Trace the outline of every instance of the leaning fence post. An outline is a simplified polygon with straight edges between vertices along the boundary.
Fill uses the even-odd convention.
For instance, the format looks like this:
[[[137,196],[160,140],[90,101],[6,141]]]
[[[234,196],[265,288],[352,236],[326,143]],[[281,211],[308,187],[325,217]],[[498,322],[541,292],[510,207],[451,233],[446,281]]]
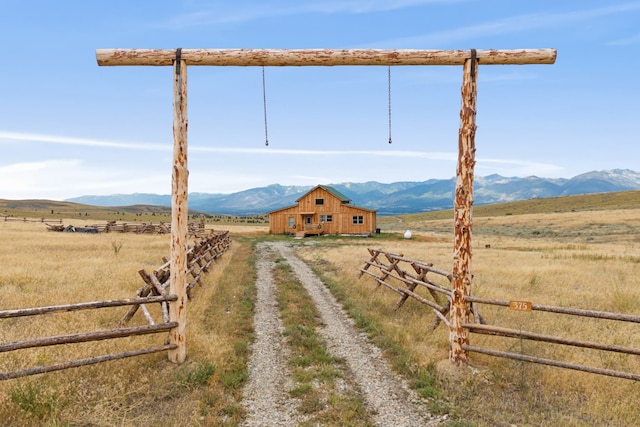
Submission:
[[[174,142],[172,184],[172,213],[171,234],[170,293],[177,296],[177,300],[170,304],[169,314],[171,322],[178,322],[178,326],[170,331],[169,338],[169,344],[177,344],[176,348],[168,351],[168,357],[171,362],[182,363],[186,357],[186,345],[185,338],[187,306],[187,250],[188,180],[187,157],[187,86],[186,63],[181,57],[181,50],[177,49],[174,67],[174,117],[173,126]]]
[[[465,296],[471,295],[471,249],[473,186],[475,159],[476,104],[478,63],[475,50],[471,50],[471,59],[466,59],[463,67],[462,102],[460,115],[461,121],[459,133],[459,151],[454,206],[454,254],[452,292],[450,311],[449,361],[457,365],[463,365],[468,363],[468,355],[463,346],[469,343],[469,332],[461,325],[468,323],[471,313],[470,302],[466,301]]]

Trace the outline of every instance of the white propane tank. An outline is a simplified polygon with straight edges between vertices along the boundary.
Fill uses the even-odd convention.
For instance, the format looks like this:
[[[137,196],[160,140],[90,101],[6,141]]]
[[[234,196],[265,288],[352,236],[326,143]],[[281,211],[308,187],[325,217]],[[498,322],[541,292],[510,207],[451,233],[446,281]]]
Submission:
[[[406,230],[406,232],[404,234],[404,238],[407,239],[411,239],[412,235],[412,234],[410,230]]]

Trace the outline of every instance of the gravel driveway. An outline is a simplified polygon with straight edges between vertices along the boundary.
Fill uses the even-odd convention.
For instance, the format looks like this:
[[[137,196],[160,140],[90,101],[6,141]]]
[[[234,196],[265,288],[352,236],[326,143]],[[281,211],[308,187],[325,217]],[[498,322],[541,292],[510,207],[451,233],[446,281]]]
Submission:
[[[294,254],[290,246],[286,242],[259,243],[257,250],[257,298],[254,319],[256,339],[252,346],[252,353],[249,363],[249,379],[244,390],[243,405],[248,412],[244,426],[296,426],[306,419],[297,412],[295,399],[290,398],[288,393],[293,383],[286,365],[288,350],[282,335],[282,326],[276,299],[276,286],[271,272],[274,266],[274,255],[285,258],[311,297],[319,312],[324,326],[318,332],[326,341],[328,350],[333,356],[345,359],[350,374],[363,392],[365,403],[376,425],[383,426],[433,426],[443,421],[428,414],[417,395],[410,389],[401,377],[393,373],[381,354],[381,350],[370,343],[366,336],[360,332],[325,286],[306,264]]]

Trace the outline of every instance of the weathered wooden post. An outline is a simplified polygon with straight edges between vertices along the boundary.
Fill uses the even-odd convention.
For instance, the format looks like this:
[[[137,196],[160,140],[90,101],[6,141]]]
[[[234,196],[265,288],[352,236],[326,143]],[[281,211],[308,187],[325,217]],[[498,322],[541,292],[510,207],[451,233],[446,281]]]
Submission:
[[[174,76],[173,97],[174,109],[173,130],[174,140],[172,182],[172,210],[170,278],[170,293],[178,297],[176,301],[171,302],[169,308],[170,322],[178,322],[178,326],[169,332],[169,344],[176,344],[177,348],[169,350],[168,359],[175,363],[183,363],[186,357],[186,345],[185,336],[187,316],[187,250],[188,186],[187,149],[187,68],[186,63],[181,57],[181,49],[177,49],[174,64]]]
[[[459,150],[456,177],[457,175],[454,203],[454,254],[452,292],[452,299],[450,309],[450,333],[449,360],[457,365],[465,365],[469,359],[467,353],[462,346],[469,343],[468,331],[461,325],[468,322],[471,317],[471,302],[465,301],[465,297],[471,294],[471,269],[472,249],[471,245],[473,192],[475,157],[476,103],[478,62],[475,50],[471,50],[471,58],[465,60],[463,68],[463,81],[461,90],[462,100],[460,115],[461,122],[459,131],[458,146]]]

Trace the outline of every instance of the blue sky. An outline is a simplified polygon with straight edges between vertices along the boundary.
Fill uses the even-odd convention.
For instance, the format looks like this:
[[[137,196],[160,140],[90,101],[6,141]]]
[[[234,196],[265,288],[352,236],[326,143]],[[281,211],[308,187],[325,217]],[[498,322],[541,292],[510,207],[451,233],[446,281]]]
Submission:
[[[77,196],[128,193],[169,194],[172,159],[172,71],[170,67],[98,67],[95,57],[96,48],[283,48],[490,49],[557,48],[558,56],[555,65],[481,66],[478,75],[476,175],[570,177],[589,171],[619,168],[638,170],[640,106],[640,1],[619,0],[599,1],[427,0],[243,1],[157,0],[152,2],[127,0],[87,1],[4,0],[0,2],[0,45],[4,58],[0,73],[0,199],[42,198],[60,200]],[[190,192],[228,193],[271,184],[304,185],[370,181],[389,182],[449,178],[455,175],[462,67],[392,67],[392,145],[388,144],[387,67],[266,67],[266,78],[269,148],[265,144],[261,69],[257,67],[193,67],[188,68]]]

